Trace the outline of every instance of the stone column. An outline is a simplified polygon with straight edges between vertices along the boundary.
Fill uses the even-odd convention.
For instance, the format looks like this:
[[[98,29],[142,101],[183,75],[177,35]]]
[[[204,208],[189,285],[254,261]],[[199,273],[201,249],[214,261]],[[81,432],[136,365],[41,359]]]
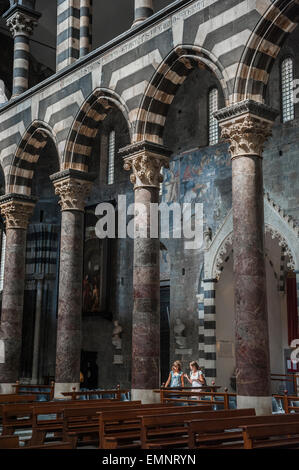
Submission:
[[[71,64],[79,58],[80,36],[80,0],[57,0],[57,39],[56,62],[56,69],[59,71]]]
[[[132,171],[131,180],[134,186],[135,202],[135,227],[133,273],[133,288],[134,302],[132,324],[132,400],[141,399],[143,403],[150,403],[159,400],[159,394],[155,394],[151,391],[160,386],[160,268],[159,264],[160,242],[158,234],[150,234],[150,224],[155,222],[150,213],[151,204],[159,202],[159,186],[163,178],[160,172],[162,166],[168,166],[168,157],[170,153],[165,147],[147,142],[141,142],[122,149],[120,153],[124,158],[124,169]]]
[[[217,279],[204,279],[204,348],[205,370],[205,376],[209,379],[208,383],[211,383],[211,381],[216,379],[216,287]]]
[[[143,22],[143,21],[149,17],[154,13],[153,4],[153,0],[135,0],[134,11],[134,21],[132,26],[136,26]]]
[[[277,113],[269,107],[250,100],[246,100],[219,111],[214,114],[219,121],[222,129],[222,137],[229,141],[232,161],[232,185],[234,244],[235,319],[236,374],[237,382],[237,402],[238,408],[255,407],[257,414],[271,414],[272,408],[271,395],[268,327],[265,264],[264,239],[263,166],[262,153],[265,142],[271,135],[271,129]]]
[[[29,63],[29,54],[30,50],[29,43],[29,39],[33,32],[33,28],[37,25],[37,21],[40,16],[40,14],[32,10],[17,4],[16,4],[2,16],[7,19],[7,24],[14,38],[14,51],[13,74],[13,83],[12,96],[17,96],[19,95],[28,89]]]
[[[55,396],[61,396],[61,392],[71,391],[74,386],[79,390],[80,377],[81,333],[82,301],[83,263],[84,217],[85,200],[92,186],[92,176],[86,173],[74,170],[65,170],[50,176],[55,188],[55,192],[60,198],[60,203],[62,214],[61,227],[59,289],[56,358]]]
[[[39,370],[38,365],[39,367],[40,347],[40,334],[41,322],[42,308],[43,288],[43,284],[44,274],[39,276],[41,277],[36,280],[36,298],[35,319],[34,334],[33,355],[32,376],[31,380],[32,384],[39,384]]]
[[[91,51],[92,35],[91,27],[92,25],[92,0],[80,0],[80,57],[83,57]]]
[[[26,242],[27,226],[35,205],[35,200],[21,195],[12,194],[0,197],[0,207],[1,213],[5,220],[6,230],[6,244],[5,265],[1,320],[1,338],[4,342],[4,350],[5,362],[0,365],[0,393],[9,393],[13,392],[12,386],[19,378],[20,360],[22,340],[23,303],[24,295]]]

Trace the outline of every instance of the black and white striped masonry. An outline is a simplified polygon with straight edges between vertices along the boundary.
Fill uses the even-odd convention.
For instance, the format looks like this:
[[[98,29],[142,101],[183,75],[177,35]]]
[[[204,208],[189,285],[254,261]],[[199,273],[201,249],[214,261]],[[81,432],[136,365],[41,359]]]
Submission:
[[[57,0],[57,54],[56,61],[57,71],[58,71],[69,65],[79,58],[80,38],[80,0]]]
[[[132,26],[135,26],[139,24],[149,17],[154,13],[153,4],[153,0],[135,0],[134,13],[134,21]]]
[[[92,0],[80,0],[80,57],[83,57],[91,51],[92,39]]]
[[[30,50],[29,41],[29,36],[33,33],[33,29],[37,24],[37,20],[41,15],[34,11],[15,4],[4,16],[6,17],[8,26],[14,38],[14,51],[13,74],[13,81],[12,96],[16,96],[21,94],[28,89],[29,61],[29,54]]]
[[[216,285],[217,279],[204,279],[204,341],[205,363],[205,374],[207,377],[215,379],[216,377],[216,308],[215,304],[216,298]]]

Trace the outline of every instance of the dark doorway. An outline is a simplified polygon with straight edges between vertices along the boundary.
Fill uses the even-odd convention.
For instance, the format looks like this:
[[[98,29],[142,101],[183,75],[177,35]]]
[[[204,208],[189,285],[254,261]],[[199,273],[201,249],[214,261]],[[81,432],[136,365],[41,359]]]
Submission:
[[[169,374],[169,370],[170,364],[169,365],[170,351],[170,321],[169,317],[170,311],[170,286],[164,286],[160,288],[160,356],[161,378],[161,384],[167,380]]]
[[[98,373],[97,356],[97,352],[93,352],[81,350],[81,371],[83,375],[83,382],[81,382],[81,388],[94,389],[98,387]]]

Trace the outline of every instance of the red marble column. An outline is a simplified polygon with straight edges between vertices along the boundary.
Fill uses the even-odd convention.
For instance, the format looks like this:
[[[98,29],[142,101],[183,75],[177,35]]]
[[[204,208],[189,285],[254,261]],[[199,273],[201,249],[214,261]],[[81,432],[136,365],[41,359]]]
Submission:
[[[82,303],[83,259],[84,224],[84,214],[85,200],[90,190],[92,183],[88,178],[88,174],[78,171],[66,170],[51,176],[55,189],[55,193],[59,195],[62,214],[61,223],[61,236],[60,261],[58,312],[55,386],[55,396],[60,397],[62,392],[71,391],[74,386],[79,390],[80,377],[81,333]]]
[[[159,261],[160,247],[159,234],[150,234],[150,224],[155,222],[151,218],[150,208],[152,204],[159,204],[159,186],[162,180],[160,170],[163,165],[167,166],[169,151],[163,147],[145,142],[141,142],[122,149],[120,153],[125,159],[125,170],[132,170],[131,181],[134,185],[135,197],[135,227],[133,273],[133,282],[134,302],[132,323],[132,399],[140,399],[145,403],[151,403],[159,399],[159,395],[153,393],[153,389],[160,387],[160,270]]]
[[[257,414],[271,414],[272,409],[271,398],[269,346],[264,241],[263,165],[262,154],[264,144],[270,135],[273,122],[277,113],[262,104],[247,100],[216,113],[222,128],[222,137],[229,140],[232,159],[232,192],[234,240],[233,244],[234,252],[235,315],[235,342],[236,354],[237,402],[239,408],[255,407]]]
[[[20,361],[22,341],[23,308],[25,275],[26,237],[28,223],[34,209],[35,203],[31,198],[20,195],[6,195],[1,198],[0,205],[1,213],[5,220],[6,230],[6,247],[4,281],[2,302],[1,323],[0,337],[4,344],[4,363],[0,365],[0,393],[12,393],[14,390],[12,386],[19,378]]]

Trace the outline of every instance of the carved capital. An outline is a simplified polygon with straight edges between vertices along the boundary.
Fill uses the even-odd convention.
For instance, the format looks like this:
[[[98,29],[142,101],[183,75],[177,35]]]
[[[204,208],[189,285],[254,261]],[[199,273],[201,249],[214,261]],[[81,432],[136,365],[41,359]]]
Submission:
[[[161,173],[161,167],[169,168],[169,157],[171,152],[163,146],[146,142],[140,142],[127,147],[121,150],[120,153],[124,158],[124,169],[132,172],[130,179],[135,189],[139,187],[154,187],[158,188],[163,181],[163,176]]]
[[[277,112],[271,108],[262,104],[249,100],[244,101],[218,111],[213,114],[219,121],[222,130],[221,137],[229,141],[230,145],[230,150],[232,158],[244,155],[253,155],[262,157],[264,146],[267,140],[272,134],[272,128]]]
[[[61,207],[61,211],[70,210],[84,211],[85,205],[85,201],[91,189],[92,183],[88,181],[78,180],[70,178],[54,182],[55,194],[60,197],[59,203]]]
[[[6,23],[10,30],[14,38],[17,35],[25,35],[29,36],[32,35],[34,27],[37,26],[37,21],[36,17],[34,17],[25,13],[17,11],[13,15],[8,18]]]
[[[95,176],[94,174],[68,169],[52,175],[50,178],[54,185],[55,189],[55,194],[59,196],[59,203],[61,207],[61,211],[72,210],[81,211],[83,212],[85,208],[85,201],[90,192]]]
[[[11,197],[1,197],[0,208],[1,213],[5,220],[6,229],[27,229],[28,224],[33,212],[35,205],[35,201],[28,199],[29,200],[24,199],[24,200]]]

